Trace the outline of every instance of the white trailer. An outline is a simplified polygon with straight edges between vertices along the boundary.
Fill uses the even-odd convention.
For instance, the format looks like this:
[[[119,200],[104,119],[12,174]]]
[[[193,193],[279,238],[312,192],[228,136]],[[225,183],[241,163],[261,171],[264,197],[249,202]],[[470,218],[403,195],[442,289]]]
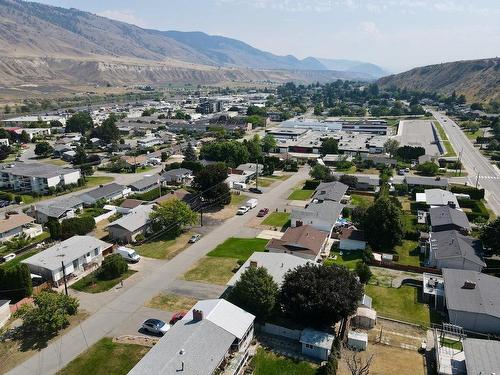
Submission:
[[[245,203],[245,206],[249,207],[251,209],[255,208],[257,206],[258,202],[258,200],[254,198],[250,199]]]

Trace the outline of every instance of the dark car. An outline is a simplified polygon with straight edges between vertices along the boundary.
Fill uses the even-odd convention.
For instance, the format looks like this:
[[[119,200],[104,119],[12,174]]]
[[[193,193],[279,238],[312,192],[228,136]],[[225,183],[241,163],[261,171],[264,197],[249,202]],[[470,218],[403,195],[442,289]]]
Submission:
[[[262,191],[260,189],[256,188],[249,188],[249,191],[256,194],[262,194]]]
[[[170,325],[172,325],[181,320],[186,314],[185,310],[180,312],[178,312],[174,313],[170,321],[169,320]]]
[[[268,208],[264,208],[260,210],[259,211],[257,215],[257,217],[263,217],[269,213],[269,209]]]

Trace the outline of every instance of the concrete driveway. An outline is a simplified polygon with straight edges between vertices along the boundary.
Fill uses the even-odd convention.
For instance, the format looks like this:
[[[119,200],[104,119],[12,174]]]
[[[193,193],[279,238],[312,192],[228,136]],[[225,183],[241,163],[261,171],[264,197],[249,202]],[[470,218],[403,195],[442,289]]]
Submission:
[[[79,326],[70,331],[11,371],[10,374],[54,374],[90,346],[105,336],[113,336],[115,332],[120,331],[120,327],[133,327],[143,316],[144,304],[162,290],[167,290],[174,285],[178,278],[184,273],[196,262],[223,241],[232,236],[252,236],[252,229],[245,226],[251,217],[244,215],[232,217],[209,233],[203,236],[201,240],[191,246],[171,260],[162,264],[153,271],[139,273],[133,276],[142,277],[139,281],[133,285],[125,287],[125,291],[110,294],[102,306]],[[285,200],[293,187],[308,177],[309,168],[301,168],[297,173],[273,189],[259,196],[259,207],[269,207],[272,211]]]

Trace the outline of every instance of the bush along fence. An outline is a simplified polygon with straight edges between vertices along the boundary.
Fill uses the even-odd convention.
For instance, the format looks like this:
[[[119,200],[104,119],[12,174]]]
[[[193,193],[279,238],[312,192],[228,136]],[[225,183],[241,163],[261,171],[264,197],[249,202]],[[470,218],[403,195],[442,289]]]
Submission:
[[[430,273],[434,274],[441,275],[441,271],[435,268],[418,266],[397,264],[393,262],[383,262],[375,260],[371,260],[370,265],[385,268],[403,271],[409,272],[420,273]]]

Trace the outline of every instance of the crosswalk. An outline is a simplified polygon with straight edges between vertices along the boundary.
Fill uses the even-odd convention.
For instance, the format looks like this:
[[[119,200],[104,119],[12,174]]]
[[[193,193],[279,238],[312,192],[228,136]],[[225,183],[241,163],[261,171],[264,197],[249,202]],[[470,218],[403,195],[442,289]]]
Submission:
[[[500,180],[500,177],[496,176],[479,176],[479,179],[483,179],[496,180]]]

